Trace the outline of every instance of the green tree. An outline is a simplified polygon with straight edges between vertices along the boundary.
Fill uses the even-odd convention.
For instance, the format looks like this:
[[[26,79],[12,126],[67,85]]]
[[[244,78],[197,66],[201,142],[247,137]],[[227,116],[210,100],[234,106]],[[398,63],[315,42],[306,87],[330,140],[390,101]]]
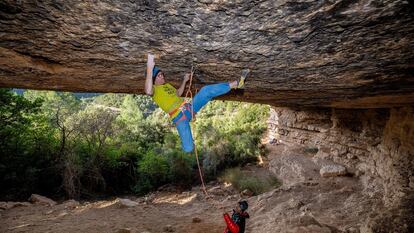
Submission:
[[[0,89],[0,179],[2,186],[0,193],[5,199],[9,199],[8,194],[15,198],[25,198],[32,192],[46,192],[52,190],[46,186],[50,186],[54,187],[53,183],[59,182],[49,175],[55,173],[53,152],[56,142],[51,135],[47,122],[42,116],[40,110],[41,100],[37,98],[31,101],[10,91],[10,89]],[[48,179],[44,178],[51,177]]]
[[[105,191],[106,187],[106,182],[102,174],[102,168],[106,167],[107,158],[107,154],[109,150],[112,139],[115,133],[114,122],[118,114],[118,112],[112,109],[93,105],[89,105],[71,118],[71,127],[75,130],[74,140],[76,143],[75,153],[80,157],[79,160],[82,161],[82,169],[83,182],[82,186],[87,189],[84,191]]]
[[[67,145],[67,141],[70,136],[73,132],[73,130],[68,128],[67,123],[68,118],[73,114],[77,112],[80,108],[80,102],[73,94],[65,92],[45,91],[35,91],[29,90],[24,93],[24,97],[29,100],[38,99],[42,99],[43,101],[41,108],[43,115],[49,120],[50,124],[56,128],[59,132],[60,140],[59,157],[63,158],[65,155],[65,150]]]

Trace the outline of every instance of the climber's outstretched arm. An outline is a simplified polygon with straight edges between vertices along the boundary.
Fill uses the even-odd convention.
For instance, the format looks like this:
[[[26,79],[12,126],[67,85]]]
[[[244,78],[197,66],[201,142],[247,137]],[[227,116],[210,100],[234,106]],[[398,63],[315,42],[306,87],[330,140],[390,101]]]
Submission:
[[[154,55],[148,53],[147,58],[147,69],[146,74],[145,89],[145,93],[148,95],[153,95],[153,85],[152,72],[155,65],[154,59]]]
[[[189,81],[190,77],[190,73],[188,73],[186,74],[185,75],[181,85],[180,86],[178,90],[177,88],[176,95],[180,97],[181,96],[182,96],[187,82]]]

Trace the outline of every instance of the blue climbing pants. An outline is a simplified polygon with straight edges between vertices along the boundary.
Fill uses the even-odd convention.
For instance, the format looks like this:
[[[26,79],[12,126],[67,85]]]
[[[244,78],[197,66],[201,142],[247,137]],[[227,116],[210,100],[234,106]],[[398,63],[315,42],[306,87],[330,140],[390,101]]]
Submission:
[[[195,114],[204,106],[211,100],[215,97],[228,93],[231,89],[229,83],[221,83],[215,84],[205,86],[194,96],[191,104],[186,104],[185,108],[172,120],[176,125],[181,141],[183,150],[186,152],[192,152],[194,147],[193,143],[193,139],[190,124],[190,122],[192,119],[191,109],[193,104],[193,110]]]

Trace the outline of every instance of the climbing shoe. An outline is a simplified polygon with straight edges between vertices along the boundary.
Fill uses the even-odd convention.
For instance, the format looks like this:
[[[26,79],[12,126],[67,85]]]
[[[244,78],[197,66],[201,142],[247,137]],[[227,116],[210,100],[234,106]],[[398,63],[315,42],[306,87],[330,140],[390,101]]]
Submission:
[[[237,88],[239,89],[243,89],[245,86],[245,80],[247,77],[250,71],[249,69],[243,69],[242,72],[240,79],[238,82],[238,84]]]

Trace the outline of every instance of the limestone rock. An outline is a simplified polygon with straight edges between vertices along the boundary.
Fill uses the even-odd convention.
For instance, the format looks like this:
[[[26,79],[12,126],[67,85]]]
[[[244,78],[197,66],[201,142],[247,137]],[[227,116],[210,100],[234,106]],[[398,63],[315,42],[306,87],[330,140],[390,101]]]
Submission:
[[[326,174],[320,166],[329,166],[333,164],[343,164],[353,176],[332,179],[331,187],[335,189],[337,180],[358,180],[367,201],[373,201],[384,208],[372,209],[372,218],[365,223],[364,232],[376,232],[375,229],[383,229],[387,232],[410,232],[409,227],[414,226],[414,219],[412,213],[414,198],[410,195],[413,191],[414,164],[412,154],[414,150],[414,107],[400,107],[402,108],[379,109],[339,109],[325,108],[309,109],[275,108],[270,112],[269,129],[276,138],[282,142],[281,148],[318,148],[318,152],[310,158],[304,156],[298,159],[299,152],[289,150],[277,152],[277,156],[269,158],[270,169],[287,185],[291,185],[298,181],[311,178],[322,184],[328,181],[316,173],[317,177],[312,176],[312,170]],[[339,189],[333,193],[354,193],[353,189],[349,190]],[[335,174],[344,174],[344,168],[340,168]],[[313,187],[323,187],[321,184]],[[322,199],[323,195],[317,198]]]
[[[347,174],[346,169],[344,166],[340,165],[324,165],[320,170],[320,175],[323,177],[330,177],[346,175]]]
[[[107,92],[144,93],[145,53],[151,51],[160,56],[155,62],[165,71],[167,79],[177,85],[181,82],[183,73],[189,72],[192,64],[197,66],[195,77],[196,89],[205,84],[233,80],[245,66],[251,68],[251,76],[246,84],[246,90],[227,95],[223,98],[285,106],[352,107],[386,107],[414,104],[414,83],[412,78],[414,53],[413,35],[414,23],[411,2],[406,0],[382,1],[355,0],[319,1],[193,1],[120,1],[110,0],[100,4],[93,0],[53,1],[26,1],[2,0],[0,7],[0,28],[4,29],[0,35],[0,87],[13,87],[61,90],[83,92]],[[306,130],[316,130],[311,126]]]
[[[33,203],[37,203],[45,205],[52,206],[56,205],[57,203],[51,199],[48,198],[37,194],[32,194],[30,198],[29,197],[29,201]]]
[[[286,150],[276,157],[270,160],[270,170],[275,173],[278,178],[283,181],[283,184],[287,185],[291,185],[297,183],[306,181],[310,178],[315,179],[320,175],[315,171],[319,171],[320,167],[313,162],[312,159],[306,156],[295,153],[295,151]]]
[[[31,204],[27,202],[0,202],[0,209],[6,210],[11,209],[17,207],[29,207]]]
[[[126,206],[126,208],[133,207],[137,206],[139,203],[131,200],[130,199],[126,199],[118,198],[117,200],[119,205],[121,208],[125,208]]]
[[[61,205],[63,205],[65,209],[73,209],[79,206],[81,204],[77,201],[72,199],[70,200],[68,200],[62,203]]]

